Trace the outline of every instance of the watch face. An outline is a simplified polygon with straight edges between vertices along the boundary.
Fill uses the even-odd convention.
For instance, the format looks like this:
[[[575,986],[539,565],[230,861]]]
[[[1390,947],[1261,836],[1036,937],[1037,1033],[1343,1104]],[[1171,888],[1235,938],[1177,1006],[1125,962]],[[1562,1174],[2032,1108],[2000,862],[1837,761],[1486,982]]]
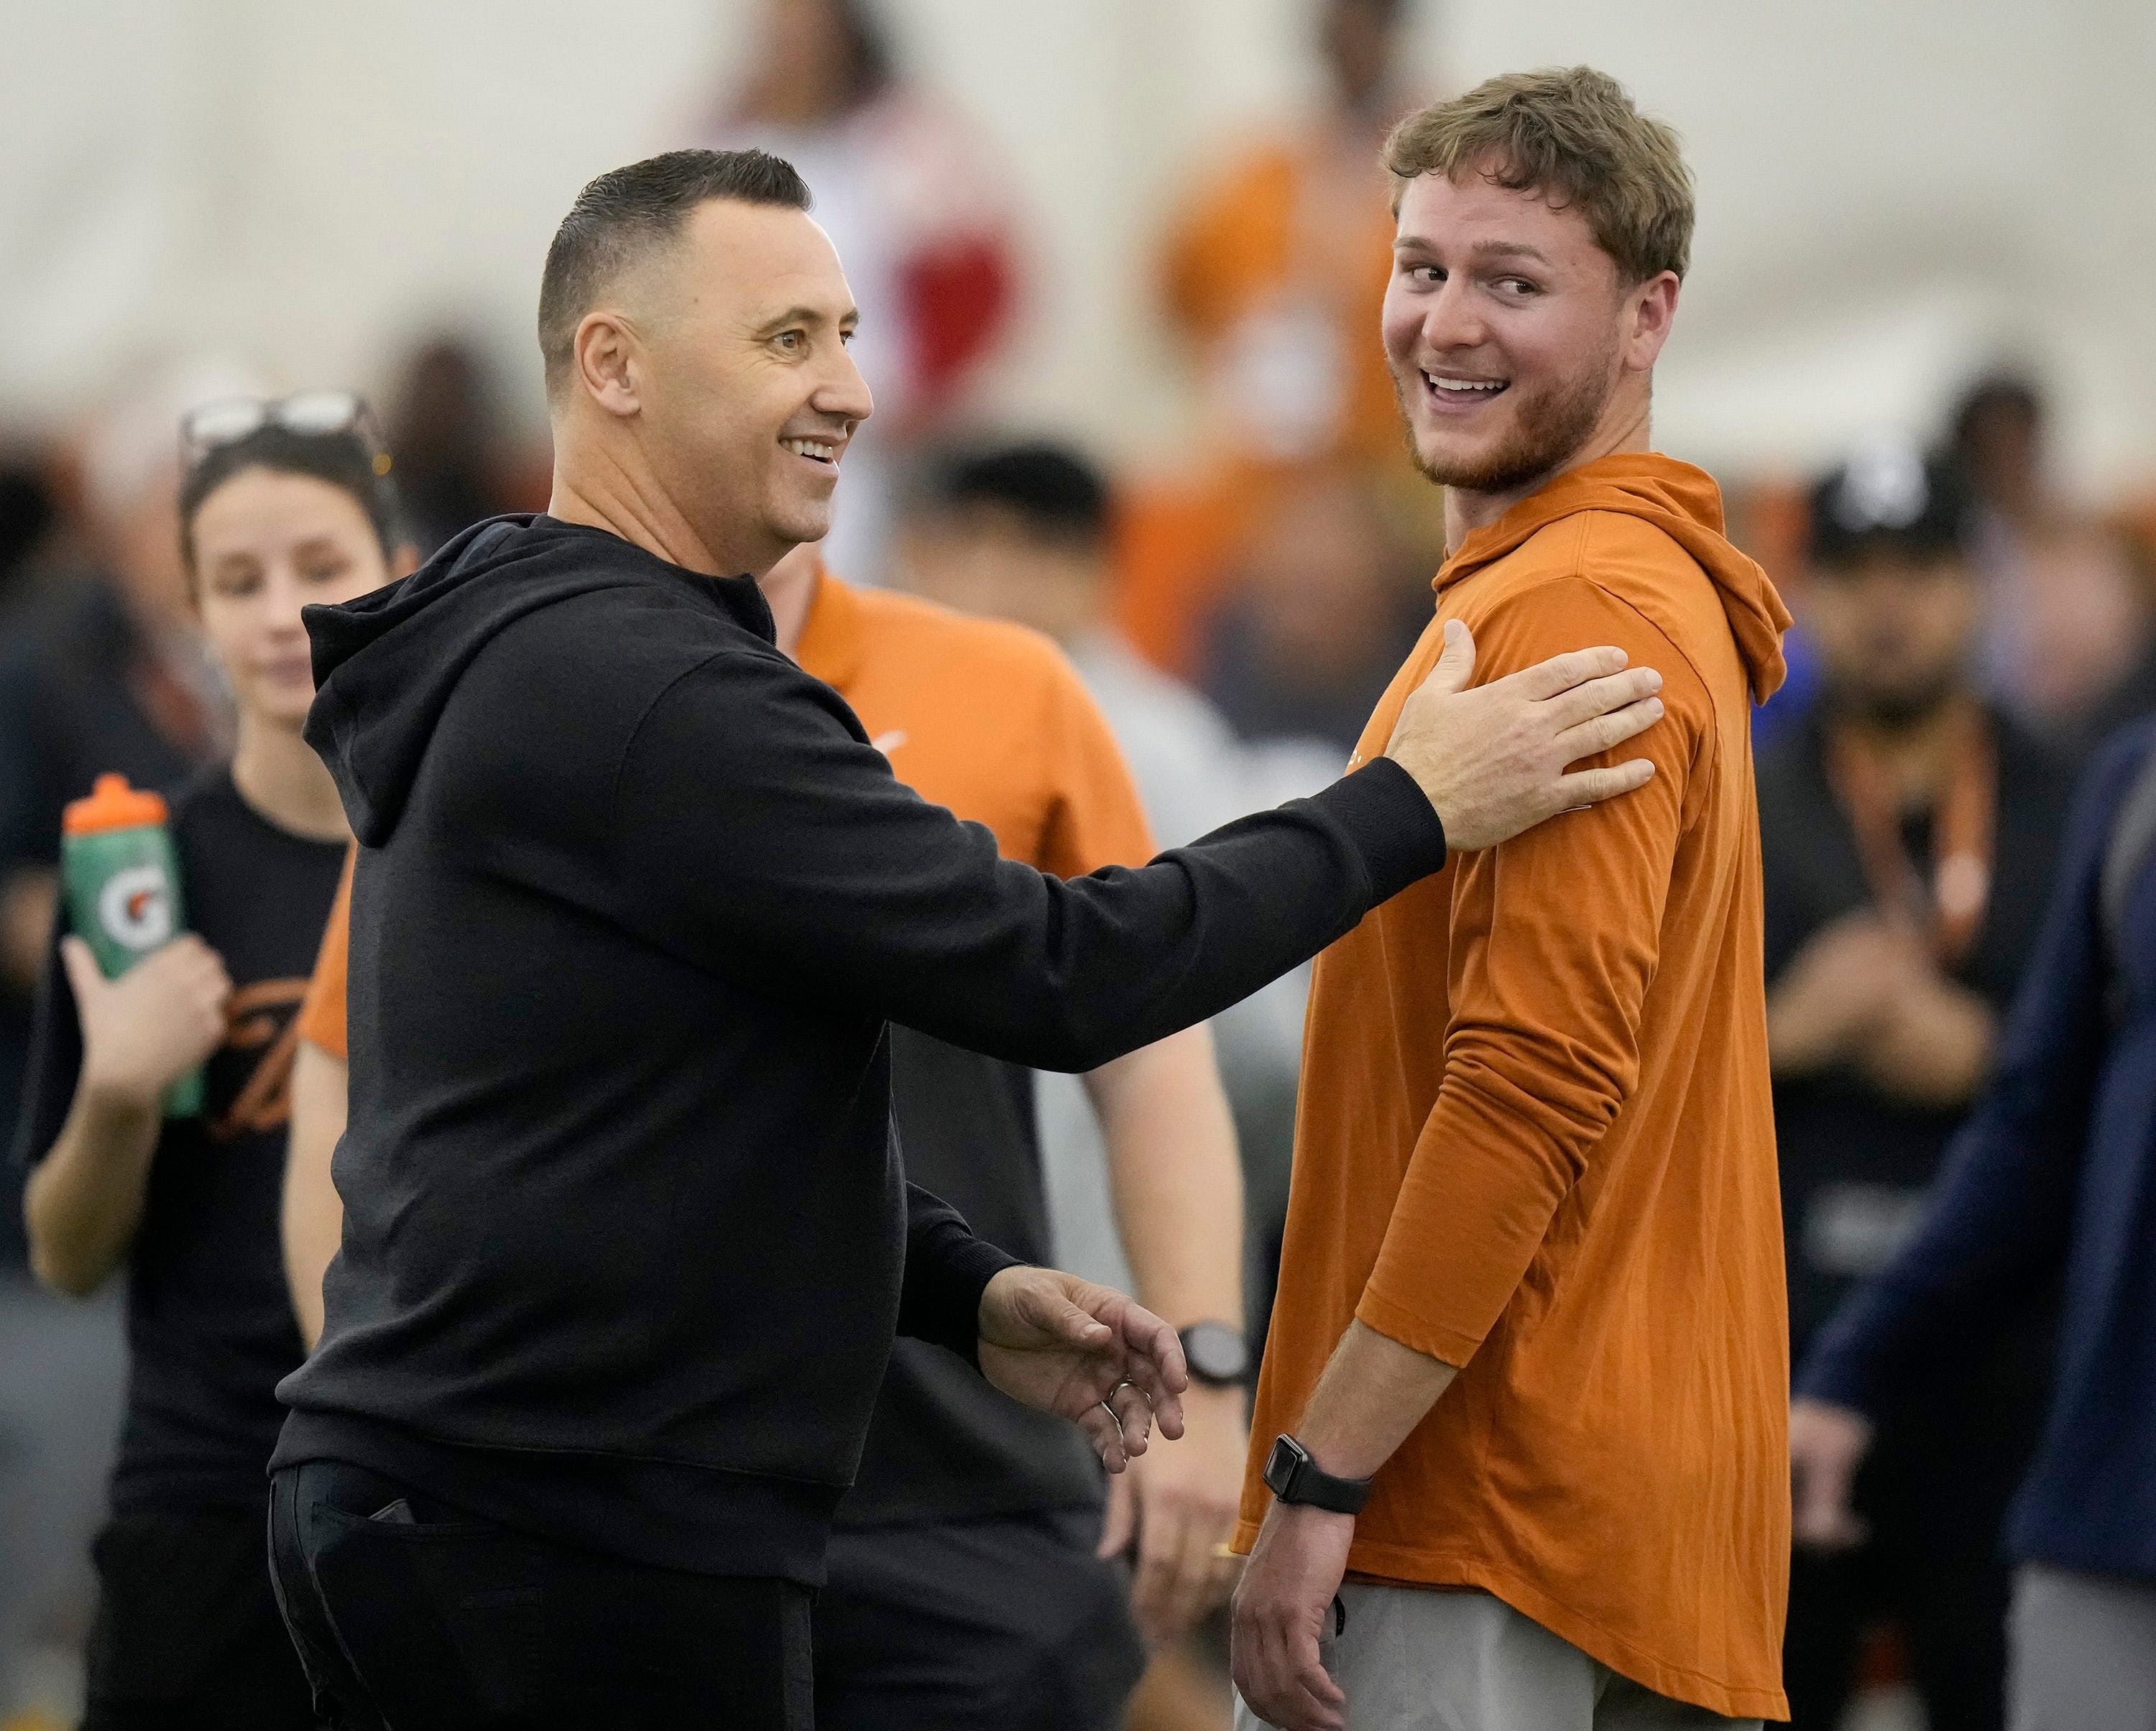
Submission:
[[[1292,1437],[1284,1434],[1276,1438],[1268,1457],[1262,1477],[1267,1486],[1279,1497],[1286,1499],[1293,1487],[1297,1467],[1307,1457]]]
[[[1240,1384],[1246,1379],[1250,1366],[1250,1353],[1241,1332],[1221,1323],[1204,1322],[1184,1329],[1180,1337],[1191,1375],[1200,1382],[1218,1385]]]

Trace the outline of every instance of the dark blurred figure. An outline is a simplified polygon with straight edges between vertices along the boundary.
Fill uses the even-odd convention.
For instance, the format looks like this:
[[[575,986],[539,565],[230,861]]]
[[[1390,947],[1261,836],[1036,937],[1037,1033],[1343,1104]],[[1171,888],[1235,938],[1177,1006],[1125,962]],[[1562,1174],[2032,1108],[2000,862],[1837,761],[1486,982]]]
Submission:
[[[520,507],[514,477],[516,459],[491,368],[479,348],[462,339],[444,334],[424,343],[406,362],[390,401],[385,441],[397,454],[397,474],[416,542],[424,557],[473,522]]]
[[[2046,440],[2049,409],[2038,386],[2026,377],[2002,372],[1979,381],[1962,397],[1950,426],[1951,453],[1969,480],[1974,497],[1974,553],[1991,597],[1984,650],[1985,680],[1996,698],[2068,754],[2078,756],[2122,721],[2156,708],[2156,664],[2148,602],[2119,535],[2079,511],[2056,490]]]
[[[870,0],[762,0],[749,71],[691,142],[726,147],[765,147],[794,164],[814,190],[816,216],[844,258],[849,283],[865,315],[853,347],[877,410],[848,448],[846,492],[826,551],[831,567],[863,581],[885,581],[892,457],[937,434],[1009,335],[1019,307],[1020,267],[1011,191],[999,168],[1004,156],[968,116],[906,72],[881,8]]]
[[[2133,724],[2103,748],[2084,779],[2039,947],[2014,1007],[1995,1080],[1958,1138],[1919,1228],[1885,1269],[1841,1307],[1799,1367],[1789,1426],[1798,1534],[1829,1546],[1850,1541],[1851,1477],[1883,1429],[1912,1367],[1979,1356],[2056,1283],[2062,1291],[2056,1386],[2036,1457],[2015,1500],[2005,1544],[2016,1566],[2009,1631],[2009,1713],[2015,1731],[2156,1731],[2156,725]]]
[[[1286,483],[1245,544],[1229,599],[1214,619],[1206,649],[1204,688],[1245,740],[1308,740],[1323,744],[1337,767],[1353,750],[1378,699],[1431,615],[1432,592],[1394,535],[1372,489],[1353,474],[1332,471],[1308,474]]]
[[[1949,1138],[1990,1074],[1999,1022],[2034,945],[2068,803],[2065,772],[2009,714],[1979,696],[1970,665],[1983,620],[1984,590],[1964,548],[1969,510],[1958,479],[1907,447],[1867,449],[1820,484],[1812,497],[1806,622],[1822,677],[1817,704],[1759,760],[1769,1019],[1795,1350],[1799,1353],[1854,1283],[1882,1267],[1907,1231]],[[1999,1725],[2007,1580],[1995,1549],[1999,1520],[2031,1445],[2044,1384],[2041,1338],[2025,1330],[1949,1370],[1945,1360],[1907,1379],[1881,1416],[1880,1446],[1856,1493],[1868,1541],[1835,1555],[1800,1549],[1794,1560],[1785,1662],[1793,1723],[1802,1731],[1832,1731],[1852,1691],[1864,1636],[1883,1616],[1899,1624],[1933,1726],[1965,1731]]]

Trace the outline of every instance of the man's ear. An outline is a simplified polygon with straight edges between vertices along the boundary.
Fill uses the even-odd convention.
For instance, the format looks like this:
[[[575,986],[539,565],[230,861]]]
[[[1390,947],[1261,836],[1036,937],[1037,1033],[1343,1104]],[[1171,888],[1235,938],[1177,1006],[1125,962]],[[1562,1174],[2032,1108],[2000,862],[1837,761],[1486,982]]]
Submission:
[[[607,412],[624,418],[636,415],[640,408],[634,361],[639,346],[634,330],[623,314],[610,309],[597,309],[583,315],[572,340],[572,361],[576,384]]]
[[[1673,271],[1662,271],[1640,285],[1631,293],[1630,315],[1625,339],[1625,362],[1633,371],[1650,371],[1670,334],[1680,294],[1680,279]]]

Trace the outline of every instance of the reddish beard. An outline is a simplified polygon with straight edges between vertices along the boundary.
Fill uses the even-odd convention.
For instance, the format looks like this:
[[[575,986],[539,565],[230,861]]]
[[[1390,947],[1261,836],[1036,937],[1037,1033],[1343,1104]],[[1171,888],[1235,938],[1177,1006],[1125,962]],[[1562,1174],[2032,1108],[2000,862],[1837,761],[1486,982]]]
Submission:
[[[1410,367],[1411,384],[1394,370],[1394,384],[1406,420],[1405,432],[1409,456],[1424,476],[1436,484],[1483,493],[1515,492],[1560,469],[1588,441],[1601,418],[1617,383],[1614,339],[1575,371],[1520,400],[1510,433],[1496,448],[1478,458],[1450,463],[1430,458],[1419,446],[1409,404],[1409,392],[1426,390],[1421,368]],[[1510,392],[1522,388],[1516,380]]]

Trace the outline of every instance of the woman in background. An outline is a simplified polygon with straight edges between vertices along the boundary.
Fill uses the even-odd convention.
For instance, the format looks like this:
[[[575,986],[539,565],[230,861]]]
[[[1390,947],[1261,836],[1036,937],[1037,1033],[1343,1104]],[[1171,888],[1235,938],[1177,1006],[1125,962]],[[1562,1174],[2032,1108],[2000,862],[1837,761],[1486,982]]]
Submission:
[[[100,1599],[88,1655],[86,1731],[313,1726],[309,1691],[274,1602],[266,1564],[267,1462],[283,1417],[274,1389],[302,1356],[282,1268],[279,1224],[293,1037],[289,1024],[305,988],[350,837],[331,778],[300,734],[315,691],[302,607],[349,601],[411,568],[383,455],[362,403],[346,392],[314,392],[277,402],[225,402],[189,417],[180,499],[182,556],[202,632],[233,690],[238,720],[234,755],[187,786],[169,813],[189,932],[110,982],[79,937],[56,939],[41,991],[18,1151],[32,1167],[24,1205],[33,1271],[51,1288],[85,1296],[123,1266],[128,1273],[129,1390],[108,1524],[94,1548]],[[167,1119],[160,1104],[168,1083],[201,1066],[205,1101],[198,1117]]]

